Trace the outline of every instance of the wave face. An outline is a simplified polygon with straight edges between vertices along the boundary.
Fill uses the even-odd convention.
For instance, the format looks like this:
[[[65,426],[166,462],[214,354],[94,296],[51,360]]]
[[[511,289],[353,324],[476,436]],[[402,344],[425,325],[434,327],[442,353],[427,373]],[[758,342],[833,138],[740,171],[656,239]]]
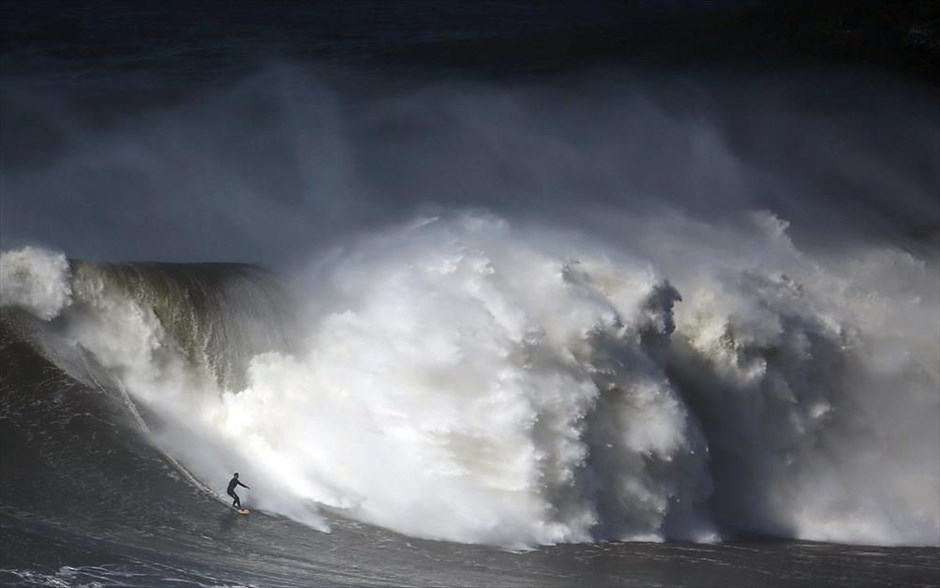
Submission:
[[[513,546],[613,539],[715,541],[745,533],[868,544],[940,544],[940,298],[940,274],[934,247],[911,250],[880,243],[821,253],[799,249],[788,235],[787,224],[768,212],[712,225],[677,214],[622,220],[623,236],[614,241],[537,223],[513,223],[478,211],[415,220],[349,244],[291,276],[285,285],[263,270],[238,265],[94,264],[31,248],[2,253],[2,305],[20,308],[22,332],[68,373],[126,397],[155,418],[140,421],[152,441],[204,485],[220,489],[232,470],[264,491],[250,496],[253,506],[326,529],[323,508],[415,536]]]

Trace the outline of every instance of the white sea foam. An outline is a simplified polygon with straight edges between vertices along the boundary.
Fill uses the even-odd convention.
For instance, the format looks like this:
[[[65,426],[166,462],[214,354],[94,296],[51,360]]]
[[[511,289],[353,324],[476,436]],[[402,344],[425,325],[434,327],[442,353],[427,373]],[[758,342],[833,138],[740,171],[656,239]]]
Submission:
[[[572,250],[578,258],[557,256],[514,237],[501,223],[469,217],[461,221],[401,230],[371,240],[333,266],[316,274],[320,315],[311,320],[308,353],[298,358],[267,354],[253,362],[248,389],[227,397],[218,417],[234,438],[244,434],[260,456],[273,452],[293,465],[292,475],[330,482],[348,500],[358,517],[415,535],[513,545],[589,540],[595,537],[663,537],[668,518],[686,516],[707,493],[704,445],[655,356],[656,338],[669,338],[674,289],[644,263]],[[676,533],[688,537],[711,531],[705,523],[676,525]]]
[[[71,304],[71,293],[68,278],[69,263],[64,254],[27,246],[21,249],[0,252],[0,305],[22,307],[43,320],[50,320],[58,316],[62,309]]]
[[[66,313],[67,334],[114,374],[134,397],[168,418],[154,440],[211,486],[221,487],[231,471],[241,471],[253,507],[278,512],[326,530],[317,505],[339,507],[349,516],[418,536],[513,546],[604,539],[714,539],[733,531],[761,532],[808,539],[883,544],[940,544],[940,340],[940,282],[936,266],[887,245],[856,247],[848,254],[812,254],[793,245],[784,222],[765,212],[719,227],[675,216],[624,221],[629,237],[606,241],[539,226],[515,226],[482,213],[469,213],[394,227],[344,248],[303,272],[295,283],[307,306],[299,325],[306,338],[296,354],[264,353],[252,359],[244,390],[220,390],[207,369],[187,362],[150,307],[109,286],[92,270],[72,276],[75,304]]]

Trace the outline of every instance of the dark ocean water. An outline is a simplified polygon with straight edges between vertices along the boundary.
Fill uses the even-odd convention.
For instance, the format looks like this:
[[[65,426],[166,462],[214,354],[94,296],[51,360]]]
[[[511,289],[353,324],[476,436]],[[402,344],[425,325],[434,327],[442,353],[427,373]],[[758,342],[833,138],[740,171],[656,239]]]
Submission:
[[[33,586],[401,585],[508,586],[935,586],[940,584],[940,530],[932,527],[940,406],[929,392],[937,377],[934,301],[940,220],[940,116],[936,110],[940,15],[932,2],[477,2],[361,2],[5,2],[0,9],[0,241],[5,251],[32,244],[63,251],[74,271],[97,272],[95,261],[173,261],[193,265],[110,267],[127,296],[117,302],[71,281],[75,303],[41,315],[60,280],[37,265],[6,273],[0,332],[0,584]],[[691,351],[695,336],[674,345],[656,378],[672,380],[712,453],[704,508],[722,541],[690,542],[673,516],[649,533],[666,542],[610,541],[626,523],[614,516],[589,531],[594,541],[518,549],[410,536],[467,537],[463,529],[439,531],[377,515],[350,517],[342,506],[320,507],[316,524],[279,503],[264,501],[246,518],[225,507],[185,446],[201,439],[201,431],[164,426],[168,416],[137,377],[182,365],[224,389],[243,390],[250,359],[260,352],[298,353],[307,319],[283,310],[298,304],[314,315],[342,311],[306,273],[311,259],[346,259],[356,295],[373,291],[355,276],[394,278],[371,259],[449,250],[449,239],[403,246],[392,237],[358,255],[351,237],[452,210],[472,210],[470,225],[487,224],[489,213],[529,228],[524,244],[567,243],[569,229],[654,262],[691,305],[700,272],[755,296],[730,295],[725,339],[739,336],[742,364],[756,356],[783,375],[761,391],[795,388],[795,400],[773,404],[782,416],[748,426],[724,423],[729,414],[697,377],[713,357]],[[874,299],[861,315],[902,307],[884,339],[852,347],[853,335],[870,325],[854,315],[827,331],[832,313],[801,292],[839,289],[818,276],[849,267],[858,281],[837,295],[847,308]],[[143,305],[157,350],[142,369],[133,341],[105,318],[137,326],[125,300]],[[779,441],[777,425],[830,405],[847,410],[819,428]],[[807,522],[817,504],[803,495],[808,471],[820,474],[819,492],[835,493],[818,528]],[[426,336],[486,329],[460,320],[473,312],[454,304]],[[737,315],[795,335],[775,344],[745,338]],[[262,264],[291,275],[288,294],[258,267],[196,265],[218,261]],[[650,359],[660,360],[649,339],[673,334],[671,297],[664,328],[636,335]],[[668,511],[684,489],[658,461],[641,478],[668,478]],[[901,391],[893,403],[853,395],[866,382]],[[656,282],[640,316],[654,315],[673,286]],[[750,246],[756,258],[731,278],[724,263]],[[895,428],[856,418],[858,407],[892,416]],[[369,348],[362,370],[381,369],[383,349]],[[770,221],[743,230],[737,220],[770,210]],[[759,457],[739,464],[740,430]],[[470,344],[462,352],[485,363],[489,347]],[[886,367],[869,378],[857,356]],[[792,279],[773,263],[810,269]],[[488,262],[498,267],[503,236],[498,236]],[[565,282],[579,261],[563,253]],[[593,361],[611,349],[591,338]],[[909,502],[878,502],[897,488]],[[622,500],[598,510],[632,513]],[[433,290],[444,300],[464,282]],[[874,283],[881,298],[856,295]],[[903,481],[880,485],[872,471]],[[446,371],[443,388],[464,376]],[[833,541],[797,540],[823,534]]]

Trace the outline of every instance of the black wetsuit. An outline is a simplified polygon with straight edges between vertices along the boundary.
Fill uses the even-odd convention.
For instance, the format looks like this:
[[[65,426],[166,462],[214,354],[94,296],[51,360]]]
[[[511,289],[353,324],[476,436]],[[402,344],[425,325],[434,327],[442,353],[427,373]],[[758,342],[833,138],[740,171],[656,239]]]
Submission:
[[[241,509],[240,498],[236,495],[235,490],[236,486],[242,486],[248,489],[248,486],[240,482],[237,478],[233,477],[228,484],[227,493],[229,496],[233,497],[233,507]]]

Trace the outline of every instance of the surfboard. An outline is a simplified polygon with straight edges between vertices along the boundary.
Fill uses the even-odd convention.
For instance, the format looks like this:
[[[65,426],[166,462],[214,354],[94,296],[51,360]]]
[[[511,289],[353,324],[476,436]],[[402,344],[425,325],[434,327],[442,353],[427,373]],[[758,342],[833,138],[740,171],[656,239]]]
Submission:
[[[239,510],[238,509],[238,513],[242,515],[247,515],[251,512],[247,509],[243,508]]]

